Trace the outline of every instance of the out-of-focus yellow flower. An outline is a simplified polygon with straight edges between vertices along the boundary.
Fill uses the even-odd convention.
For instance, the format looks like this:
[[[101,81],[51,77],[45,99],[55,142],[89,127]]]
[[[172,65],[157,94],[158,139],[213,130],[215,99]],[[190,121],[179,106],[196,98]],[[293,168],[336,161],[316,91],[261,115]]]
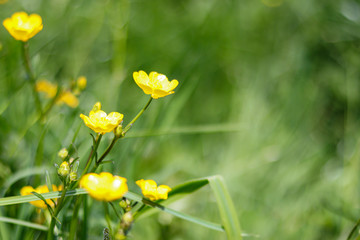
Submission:
[[[103,172],[99,174],[94,173],[90,173],[83,176],[80,181],[80,187],[85,188],[91,197],[97,200],[102,201],[111,201],[122,198],[124,194],[128,191],[128,187],[126,183],[128,179],[118,176],[114,176],[110,173],[106,172]]]
[[[58,87],[57,85],[43,79],[36,82],[36,91],[45,93],[47,98],[52,98],[56,95]],[[57,100],[56,101],[57,104],[62,104],[64,103],[70,107],[75,108],[79,105],[79,102],[77,98],[74,94],[69,91],[62,91],[59,95]]]
[[[40,185],[42,186],[38,186],[35,190],[32,186],[23,186],[25,187],[21,188],[20,193],[22,196],[28,195],[32,195],[31,191],[32,192],[35,192],[41,194],[49,192],[49,190],[47,186],[45,185]],[[47,207],[43,200],[36,200],[38,201],[33,201],[29,203],[39,208],[46,209]],[[56,185],[52,185],[52,190],[55,191],[61,191],[63,188],[63,186],[61,186],[57,187]],[[47,199],[46,202],[52,207],[54,207],[54,203],[49,199]]]
[[[0,4],[4,4],[8,2],[8,0],[0,0]]]
[[[43,79],[36,82],[36,91],[40,92],[44,92],[45,93],[47,98],[52,98],[56,95],[57,91],[57,85],[50,82],[46,80]]]
[[[78,77],[77,81],[76,81],[78,89],[81,90],[85,89],[87,84],[87,80],[85,76],[82,76]]]
[[[164,75],[156,72],[152,72],[148,75],[143,71],[138,71],[140,72],[135,72],[133,73],[133,77],[137,85],[143,90],[145,94],[151,94],[151,97],[155,99],[169,95],[174,93],[173,89],[174,90],[178,86],[178,81],[174,79],[175,80],[169,81],[168,78]]]
[[[65,148],[63,148],[58,152],[58,156],[63,159],[67,157],[68,155],[68,150]]]
[[[86,126],[98,133],[103,134],[113,131],[122,121],[123,119],[123,114],[121,114],[117,112],[112,112],[108,115],[103,111],[101,110],[101,106],[100,102],[97,102],[89,114],[89,117],[84,115],[85,114],[80,114],[80,116],[84,121]]]
[[[58,100],[57,101],[58,104],[64,103],[70,107],[72,108],[76,108],[79,104],[78,98],[73,94],[69,91],[65,91],[61,93]]]
[[[28,15],[27,13],[23,12],[16,12],[10,17],[12,18],[6,18],[3,22],[4,26],[7,30],[16,40],[20,40],[24,42],[28,41],[28,40],[34,36],[43,29],[42,19],[38,14],[34,14]]]
[[[168,197],[168,192],[172,191],[171,190],[170,186],[164,185],[157,186],[156,182],[153,180],[146,180],[142,179],[135,182],[141,188],[142,192],[143,195],[153,201],[161,199],[167,199]]]

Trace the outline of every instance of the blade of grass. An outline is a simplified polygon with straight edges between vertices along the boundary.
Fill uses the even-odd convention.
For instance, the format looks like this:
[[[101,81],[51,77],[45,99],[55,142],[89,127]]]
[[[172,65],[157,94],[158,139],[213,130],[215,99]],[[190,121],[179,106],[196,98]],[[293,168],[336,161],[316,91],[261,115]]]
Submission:
[[[230,195],[227,189],[224,181],[222,177],[217,175],[218,176],[213,176],[208,178],[210,186],[216,198],[222,221],[224,227],[229,240],[241,239],[241,230],[236,210],[233,203]]]
[[[10,187],[10,186],[16,182],[21,179],[29,176],[36,175],[44,174],[45,170],[47,170],[47,167],[37,167],[33,168],[28,168],[17,172],[13,174],[7,179],[2,188],[0,192],[0,196],[4,196],[7,191]],[[52,170],[53,169],[49,170],[52,171]]]
[[[190,126],[178,127],[174,127],[170,129],[162,129],[151,131],[137,131],[131,132],[125,137],[128,138],[138,138],[142,137],[159,136],[165,135],[180,134],[209,134],[213,133],[232,132],[238,132],[242,130],[243,128],[238,124],[210,124],[212,125]]]
[[[11,218],[5,217],[1,217],[0,215],[0,222],[12,223],[13,224],[24,226],[30,228],[31,228],[42,231],[48,231],[48,228],[45,226],[38,224],[37,224],[30,222],[25,221]]]

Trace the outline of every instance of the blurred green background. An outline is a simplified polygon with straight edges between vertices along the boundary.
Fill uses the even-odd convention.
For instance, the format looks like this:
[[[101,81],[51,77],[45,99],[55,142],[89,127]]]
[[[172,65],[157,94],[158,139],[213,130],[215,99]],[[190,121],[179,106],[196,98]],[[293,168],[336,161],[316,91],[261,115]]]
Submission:
[[[53,164],[62,162],[57,156],[58,150],[69,145],[76,130],[80,127],[80,133],[75,142],[78,156],[84,162],[91,144],[90,131],[79,118],[80,113],[87,114],[96,101],[101,101],[105,112],[118,111],[125,115],[125,124],[132,119],[148,99],[132,80],[132,72],[140,70],[160,72],[180,82],[173,95],[155,100],[129,133],[128,138],[119,141],[108,159],[115,161],[103,169],[128,178],[132,189],[138,191],[132,180],[143,178],[174,186],[191,179],[218,174],[224,176],[237,210],[242,229],[245,233],[257,235],[246,239],[345,239],[360,216],[359,174],[360,94],[360,0],[298,1],[290,0],[97,0],[10,0],[0,6],[0,15],[3,20],[16,11],[41,14],[45,28],[29,42],[32,59],[37,77],[67,85],[82,74],[88,78],[88,87],[82,95],[78,109],[56,106],[47,118],[45,126],[31,121],[35,110],[32,96],[26,81],[20,53],[20,43],[14,40],[3,27],[0,31],[1,50],[0,55],[0,185],[4,185],[17,172],[40,164],[54,170]],[[160,213],[160,215],[137,222],[132,230],[133,239],[225,239],[225,235]],[[170,207],[209,220],[220,222],[214,197],[209,188],[205,188]],[[91,217],[92,230],[89,239],[98,239],[106,222],[102,218],[101,205],[95,202]],[[6,215],[31,220],[29,205],[24,204],[4,209]],[[16,181],[7,192],[5,196],[18,195],[21,186],[45,179],[43,173],[38,180],[32,176]],[[6,225],[9,229],[14,228],[18,237],[25,233],[23,228]],[[44,137],[44,146],[38,148],[41,137]],[[110,140],[110,134],[104,140],[102,147]]]

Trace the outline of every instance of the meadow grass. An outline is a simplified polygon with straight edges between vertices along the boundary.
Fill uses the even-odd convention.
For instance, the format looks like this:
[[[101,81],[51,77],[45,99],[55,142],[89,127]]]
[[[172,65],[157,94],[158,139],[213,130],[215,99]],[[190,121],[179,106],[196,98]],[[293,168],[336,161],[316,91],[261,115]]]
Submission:
[[[104,1],[88,0],[43,1],[39,0],[11,0],[0,6],[1,20],[6,18],[16,11],[36,12],[43,17],[44,29],[30,41],[30,53],[36,76],[65,85],[82,74],[88,78],[88,87],[79,98],[80,106],[74,109],[63,106],[54,106],[43,124],[37,121],[31,91],[27,86],[20,51],[20,43],[12,38],[3,27],[0,33],[0,134],[0,184],[3,196],[16,196],[22,186],[44,184],[45,176],[42,167],[54,172],[53,163],[61,163],[56,154],[63,147],[67,147],[78,130],[75,146],[83,169],[92,141],[88,130],[79,117],[79,113],[87,114],[96,101],[100,101],[106,113],[115,110],[124,114],[125,121],[130,121],[148,100],[132,79],[132,72],[140,70],[157,71],[180,83],[174,94],[162,99],[155,100],[125,138],[120,140],[108,158],[114,163],[103,165],[103,169],[127,177],[129,182],[146,177],[173,186],[188,180],[219,174],[223,176],[234,202],[243,233],[250,234],[249,239],[346,239],[360,215],[359,206],[359,143],[360,125],[359,96],[360,56],[359,52],[360,22],[356,11],[360,6],[356,1],[299,1],[171,0],[108,0]],[[134,239],[225,239],[225,235],[168,215],[161,213],[136,222],[131,232]],[[221,222],[212,190],[208,186],[170,206],[174,209],[215,222]],[[106,224],[101,203],[88,199],[92,207],[87,216],[89,223],[88,239],[99,239]],[[41,239],[46,235],[19,225],[1,223],[0,227],[1,237],[9,236],[13,239]],[[0,207],[1,215],[28,221],[34,221],[34,208],[26,204]],[[71,212],[63,212],[62,218],[71,218]],[[103,143],[110,142],[110,137],[104,135]],[[20,178],[12,181],[12,177],[20,172]],[[55,183],[59,183],[55,175],[51,175]],[[268,2],[279,3],[275,8]]]

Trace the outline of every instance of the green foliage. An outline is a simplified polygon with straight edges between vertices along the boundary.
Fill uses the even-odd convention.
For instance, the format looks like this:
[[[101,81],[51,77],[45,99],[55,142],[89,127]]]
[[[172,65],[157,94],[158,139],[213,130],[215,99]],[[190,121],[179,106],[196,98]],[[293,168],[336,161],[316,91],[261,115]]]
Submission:
[[[36,76],[66,86],[80,75],[86,75],[89,85],[80,98],[80,106],[75,109],[56,105],[42,123],[38,119],[32,93],[28,86],[21,56],[20,43],[11,38],[4,28],[0,32],[0,154],[0,193],[6,196],[17,196],[21,187],[27,185],[46,184],[45,169],[50,172],[52,184],[59,184],[53,165],[62,163],[56,154],[62,147],[73,146],[72,154],[80,160],[79,169],[84,169],[92,141],[87,128],[82,125],[79,113],[87,114],[96,101],[101,101],[105,111],[120,111],[128,123],[148,99],[132,80],[132,72],[140,70],[161,72],[180,83],[174,95],[155,101],[133,127],[125,139],[119,140],[100,168],[128,178],[129,183],[145,177],[173,186],[186,181],[212,175],[222,175],[232,198],[243,231],[267,239],[338,239],[348,235],[360,217],[359,164],[360,101],[359,86],[360,69],[358,0],[331,1],[259,0],[245,1],[223,0],[185,0],[179,1],[149,0],[69,0],[57,1],[35,0],[10,0],[0,7],[1,20],[6,18],[16,11],[36,12],[43,17],[44,29],[30,41],[30,55]],[[139,221],[133,227],[134,239],[222,239],[225,235],[175,218],[164,218],[161,213]],[[173,203],[169,208],[206,219],[222,219],[227,210],[220,214],[215,206],[217,199],[209,188],[200,188],[196,192]],[[100,204],[89,199],[87,225],[90,232],[89,238],[101,238],[105,222],[97,222],[103,215]],[[30,223],[37,217],[34,208],[11,205],[0,208],[0,216]],[[31,229],[0,222],[0,238],[8,239],[14,231],[16,239],[45,238]],[[101,152],[112,139],[105,135],[99,148]],[[272,7],[263,3],[278,2],[280,6]],[[58,220],[66,219],[69,213],[64,213]]]

